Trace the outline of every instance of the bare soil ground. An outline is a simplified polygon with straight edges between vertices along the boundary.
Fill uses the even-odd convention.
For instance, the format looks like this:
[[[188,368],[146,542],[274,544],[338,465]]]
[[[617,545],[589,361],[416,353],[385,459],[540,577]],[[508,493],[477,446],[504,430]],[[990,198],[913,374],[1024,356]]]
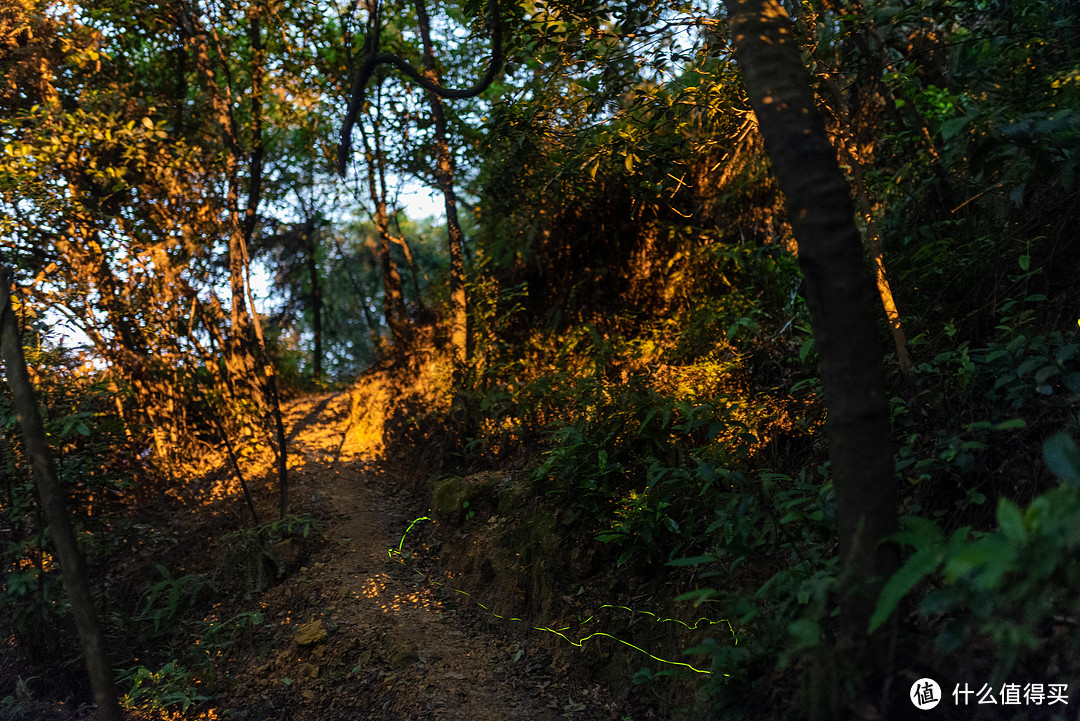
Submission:
[[[592,674],[571,655],[554,659],[523,625],[501,620],[440,580],[433,525],[421,522],[404,538],[404,555],[394,553],[411,521],[424,514],[426,501],[410,492],[410,480],[376,472],[369,454],[354,441],[345,443],[350,431],[350,395],[346,392],[299,399],[288,411],[294,505],[326,520],[320,545],[298,555],[291,575],[256,599],[266,622],[252,638],[242,639],[219,659],[218,716],[245,721],[332,721],[417,719],[475,721],[578,719],[584,721],[661,718],[655,707],[591,679]]]

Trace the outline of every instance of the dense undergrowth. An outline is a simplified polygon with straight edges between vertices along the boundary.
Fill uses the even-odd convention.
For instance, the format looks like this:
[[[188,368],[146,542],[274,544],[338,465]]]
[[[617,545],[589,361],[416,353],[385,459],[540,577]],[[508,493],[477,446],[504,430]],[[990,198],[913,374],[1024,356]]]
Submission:
[[[724,634],[686,652],[711,659],[714,681],[700,685],[699,701],[725,717],[793,691],[814,712],[826,713],[829,701],[816,696],[836,609],[835,508],[822,436],[823,409],[817,395],[813,344],[799,307],[782,315],[758,303],[714,315],[705,337],[722,339],[697,356],[685,348],[703,346],[692,323],[663,336],[662,347],[649,323],[599,322],[527,333],[506,357],[491,352],[474,388],[477,425],[470,458],[506,458],[514,444],[543,444],[543,456],[526,471],[536,494],[587,519],[578,532],[610,547],[609,562],[645,579],[693,569],[693,588],[682,600],[733,621],[737,644]],[[997,688],[1016,678],[1063,683],[1076,668],[1077,622],[1071,571],[1077,552],[1077,412],[1080,401],[1080,336],[1057,322],[1061,312],[1045,293],[1035,293],[1022,259],[1003,296],[1024,294],[990,309],[995,319],[965,318],[974,327],[994,323],[994,329],[976,341],[965,340],[954,321],[912,337],[913,368],[905,373],[894,367],[891,386],[897,474],[902,480],[904,566],[885,585],[872,625],[889,624],[900,676],[946,674],[954,682],[987,683]],[[658,664],[640,679],[676,672]],[[899,681],[892,703],[902,705],[907,685]],[[513,338],[515,319],[510,311],[500,318]],[[748,265],[771,253],[748,249]],[[511,309],[519,294],[505,295]]]
[[[35,351],[27,350],[59,473],[71,497],[75,528],[89,568],[122,699],[132,718],[217,718],[197,711],[216,683],[215,665],[237,640],[263,624],[262,613],[251,608],[250,599],[280,581],[299,555],[308,553],[319,534],[318,523],[311,516],[293,515],[255,525],[240,510],[243,496],[227,469],[225,451],[204,439],[193,439],[188,452],[166,464],[152,461],[153,430],[123,421],[122,394],[85,358],[70,350]],[[81,699],[87,696],[75,628],[50,546],[49,530],[37,508],[36,494],[18,436],[9,395],[0,396],[0,413],[4,428],[3,478],[4,580],[0,601],[8,643],[0,657],[0,719],[59,719],[87,717]],[[238,451],[247,468],[269,462],[249,444]],[[257,472],[251,480],[265,515],[271,503]],[[234,616],[220,617],[225,608],[239,609]],[[178,474],[188,481],[180,487],[172,482]]]
[[[696,158],[662,134],[642,141],[652,164],[697,173],[696,196],[659,195],[657,179],[635,173],[620,144],[664,102],[662,93],[642,101],[639,116],[575,136],[576,147],[538,132],[520,111],[498,119],[507,150],[490,169],[484,216],[499,219],[481,230],[486,294],[474,302],[475,364],[470,380],[471,462],[511,457],[516,446],[546,448],[526,471],[536,493],[587,518],[578,533],[610,548],[610,562],[643,578],[679,573],[695,588],[681,598],[733,621],[738,644],[720,636],[688,652],[710,658],[714,674],[699,687],[698,703],[722,717],[796,717],[831,713],[822,674],[845,674],[844,661],[830,652],[837,606],[836,526],[812,336],[788,231],[748,209],[771,208],[776,194],[766,177],[717,171],[710,146],[698,145]],[[1056,28],[1036,42],[1013,36],[957,45],[948,89],[926,74],[893,74],[895,107],[915,106],[928,137],[898,127],[882,139],[880,157],[855,186],[878,203],[879,220],[866,232],[880,235],[912,366],[892,355],[889,383],[902,516],[903,565],[884,587],[872,625],[888,628],[894,682],[887,707],[906,710],[908,687],[919,677],[941,675],[948,694],[955,684],[1067,683],[1077,672],[1076,560],[1078,551],[1075,438],[1080,430],[1080,352],[1074,268],[1077,195],[1071,169],[1077,137],[1062,23],[1047,6],[1026,19]],[[563,197],[562,208],[537,212],[536,192]],[[739,166],[761,149],[743,147],[722,157]],[[1008,64],[1024,52],[1033,58],[1025,71]],[[1009,66],[1008,81],[985,68]],[[1057,58],[1037,70],[1043,52]]]

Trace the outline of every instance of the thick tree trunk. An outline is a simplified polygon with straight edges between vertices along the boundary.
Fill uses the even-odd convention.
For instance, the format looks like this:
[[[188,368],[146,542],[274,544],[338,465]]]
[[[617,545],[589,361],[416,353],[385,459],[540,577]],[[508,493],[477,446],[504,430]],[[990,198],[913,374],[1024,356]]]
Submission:
[[[897,485],[894,472],[888,401],[885,392],[882,353],[875,322],[876,285],[866,265],[849,191],[815,105],[813,92],[786,12],[779,0],[725,0],[738,62],[781,190],[784,194],[799,253],[799,260],[821,361],[821,373],[828,413],[827,428],[837,505],[842,576],[841,584],[844,634],[851,640],[865,633],[878,586],[873,580],[892,572],[896,562],[895,549],[878,541],[897,530]]]
[[[95,701],[97,718],[101,721],[122,721],[110,663],[105,652],[105,645],[94,607],[87,573],[49,450],[38,407],[24,357],[20,335],[10,301],[12,276],[7,266],[0,266],[0,354],[6,367],[7,377],[22,430],[27,454],[31,460],[34,479],[49,528],[49,534],[60,561],[63,585],[68,596],[78,632]]]

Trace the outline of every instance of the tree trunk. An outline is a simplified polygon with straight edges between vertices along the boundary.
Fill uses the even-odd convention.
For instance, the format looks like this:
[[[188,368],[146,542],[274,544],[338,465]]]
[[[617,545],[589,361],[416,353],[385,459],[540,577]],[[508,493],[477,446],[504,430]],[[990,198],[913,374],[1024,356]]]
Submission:
[[[875,323],[875,283],[866,266],[848,188],[815,106],[813,92],[786,12],[779,0],[725,0],[738,62],[781,190],[798,246],[799,261],[820,356],[821,374],[828,414],[827,427],[839,525],[843,634],[851,643],[866,631],[879,585],[874,582],[894,570],[897,557],[894,547],[878,543],[897,528],[897,485],[894,472],[889,410],[885,389],[882,353]]]
[[[447,138],[447,125],[442,100],[435,92],[427,92],[435,128],[435,147],[436,161],[434,172],[438,186],[443,194],[448,236],[448,245],[450,261],[451,345],[455,370],[455,387],[460,389],[460,376],[467,361],[467,312],[464,282],[464,239],[458,217],[456,199],[453,185],[455,169]],[[424,0],[416,0],[415,4],[423,49],[423,67],[425,76],[436,85],[441,84],[436,64],[430,34],[430,23]]]
[[[426,311],[419,284],[419,270],[416,265],[409,245],[400,226],[399,217],[396,212],[393,218],[395,232],[390,237],[392,242],[401,249],[409,269],[416,310],[414,317],[423,317]],[[381,163],[379,171],[382,197],[388,197],[385,179],[385,163]]]
[[[287,446],[273,366],[270,362],[250,287],[248,245],[257,223],[257,212],[261,196],[263,156],[263,85],[265,78],[265,48],[261,33],[261,4],[253,3],[246,10],[252,53],[252,74],[251,115],[252,141],[248,194],[242,220],[240,214],[238,166],[242,151],[230,100],[234,94],[230,86],[224,94],[220,89],[209,54],[208,34],[192,4],[190,14],[180,13],[181,26],[192,42],[197,68],[211,100],[227,151],[225,155],[225,173],[228,183],[226,203],[229,217],[229,263],[231,302],[231,333],[225,365],[236,380],[242,379],[249,384],[255,404],[261,407],[269,404],[276,438],[274,445],[278,470],[280,515],[285,516],[288,506]],[[225,65],[223,50],[219,44],[216,48],[218,59]]]
[[[323,356],[322,345],[322,314],[323,298],[317,258],[317,241],[314,222],[310,219],[305,223],[304,230],[307,247],[307,255],[310,289],[310,299],[314,339],[313,358],[313,377],[316,384],[321,384],[323,372],[322,367]]]
[[[63,585],[68,596],[83,652],[97,710],[96,714],[99,721],[121,721],[121,714],[110,663],[106,655],[104,641],[95,611],[86,569],[47,444],[38,406],[28,373],[16,320],[10,304],[12,276],[6,265],[0,267],[0,350],[7,372],[7,380],[12,392],[28,455],[32,463],[33,475],[56,554],[60,561]]]
[[[233,253],[239,252],[242,289],[246,295],[250,312],[235,331],[242,334],[246,346],[254,345],[262,365],[261,372],[257,372],[252,379],[256,388],[264,388],[274,426],[276,463],[279,488],[279,515],[283,518],[288,512],[287,444],[274,368],[269,356],[261,323],[255,305],[250,280],[250,261],[247,250],[257,222],[257,210],[260,205],[264,148],[263,141],[263,84],[265,76],[265,52],[261,32],[261,8],[257,2],[247,8],[249,38],[252,46],[252,106],[251,111],[252,143],[248,194],[243,225],[239,224],[235,191],[236,174],[230,177],[230,216],[233,220],[230,244],[230,272],[235,272]],[[234,155],[239,152],[238,135],[230,121],[232,141],[229,145]],[[249,357],[256,354],[247,350]],[[254,344],[250,337],[254,331]]]
[[[366,160],[369,197],[374,207],[374,220],[379,238],[379,254],[384,286],[384,319],[396,342],[403,348],[408,335],[407,326],[408,321],[402,289],[402,283],[400,274],[390,252],[392,240],[385,193],[380,191],[379,177],[382,166],[379,143],[381,128],[377,119],[373,124],[375,147],[373,151],[368,140],[366,131],[361,127],[361,136]],[[378,101],[376,101],[376,114],[378,111]]]

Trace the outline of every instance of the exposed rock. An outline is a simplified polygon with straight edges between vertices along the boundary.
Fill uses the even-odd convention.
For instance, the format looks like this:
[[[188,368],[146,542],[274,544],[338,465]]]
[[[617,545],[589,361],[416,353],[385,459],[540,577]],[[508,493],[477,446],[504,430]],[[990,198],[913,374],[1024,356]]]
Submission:
[[[320,619],[301,626],[298,630],[295,637],[296,643],[301,646],[307,646],[312,645],[326,638],[328,633]]]

